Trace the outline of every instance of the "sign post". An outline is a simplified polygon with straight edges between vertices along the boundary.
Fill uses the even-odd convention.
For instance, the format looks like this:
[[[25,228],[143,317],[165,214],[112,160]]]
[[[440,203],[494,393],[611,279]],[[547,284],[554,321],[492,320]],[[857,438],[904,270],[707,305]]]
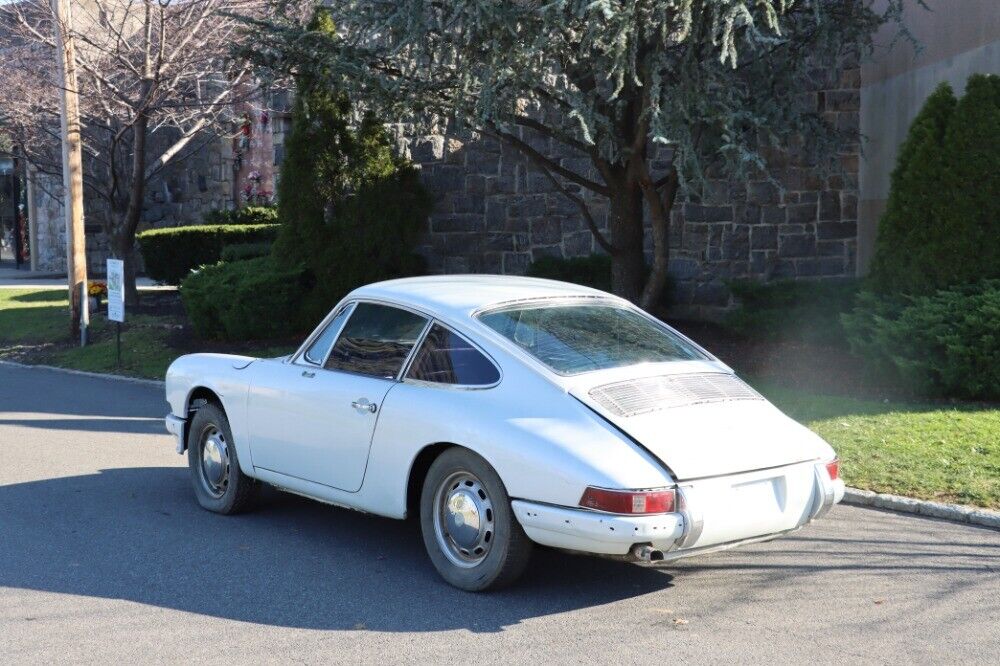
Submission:
[[[108,258],[106,271],[107,277],[107,311],[109,321],[116,321],[116,336],[117,366],[121,368],[121,325],[124,321],[124,265],[122,260]]]

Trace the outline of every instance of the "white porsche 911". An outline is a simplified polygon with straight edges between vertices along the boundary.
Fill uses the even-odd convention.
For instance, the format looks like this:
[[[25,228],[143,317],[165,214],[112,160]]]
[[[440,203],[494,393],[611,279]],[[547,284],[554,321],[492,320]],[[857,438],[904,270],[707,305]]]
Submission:
[[[424,542],[433,565],[450,584],[471,591],[509,584],[524,570],[534,544],[642,562],[669,560],[777,537],[820,517],[844,496],[835,453],[827,443],[777,410],[711,354],[630,303],[600,291],[548,280],[493,276],[445,276],[395,280],[366,286],[348,295],[291,356],[275,359],[197,353],[176,359],[167,373],[168,429],[175,436],[178,454],[186,450],[195,493],[204,509],[227,514],[245,509],[260,481],[327,503],[400,519],[419,511]]]

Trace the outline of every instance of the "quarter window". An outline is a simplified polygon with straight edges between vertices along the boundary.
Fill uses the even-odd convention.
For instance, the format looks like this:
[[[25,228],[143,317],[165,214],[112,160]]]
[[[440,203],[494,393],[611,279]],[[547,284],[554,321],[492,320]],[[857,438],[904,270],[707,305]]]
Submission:
[[[328,358],[325,367],[332,370],[340,370],[378,377],[394,378],[398,373],[427,322],[426,318],[398,308],[368,303],[361,303],[356,306]]]
[[[491,385],[500,380],[499,372],[493,363],[461,336],[435,323],[430,330],[424,342],[418,350],[408,373],[409,378],[417,380],[438,383],[471,386]]]
[[[310,363],[316,365],[322,365],[347,315],[350,310],[350,306],[345,306],[329,323],[320,335],[316,338],[303,355],[305,360]]]

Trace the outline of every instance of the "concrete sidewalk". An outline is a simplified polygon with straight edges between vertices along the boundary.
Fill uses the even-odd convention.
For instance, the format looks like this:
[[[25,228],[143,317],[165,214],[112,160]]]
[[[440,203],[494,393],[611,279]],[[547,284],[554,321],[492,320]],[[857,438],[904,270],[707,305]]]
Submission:
[[[0,288],[67,289],[67,279],[65,274],[56,273],[36,272],[31,271],[25,266],[18,270],[13,262],[3,261],[0,265]],[[169,285],[160,285],[145,277],[139,277],[137,281],[137,287],[145,289],[176,289]],[[100,276],[91,279],[102,279]]]

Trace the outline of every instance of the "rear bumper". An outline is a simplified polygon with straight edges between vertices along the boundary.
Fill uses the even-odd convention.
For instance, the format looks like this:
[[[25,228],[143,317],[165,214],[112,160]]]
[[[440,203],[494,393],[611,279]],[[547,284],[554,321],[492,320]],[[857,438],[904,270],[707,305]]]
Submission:
[[[185,428],[186,420],[169,413],[165,418],[165,425],[168,432],[175,437],[176,453],[183,454],[186,448]]]
[[[535,503],[521,500],[513,500],[512,505],[515,515],[529,537],[537,543],[553,547],[607,555],[626,555],[636,543],[651,543],[656,547],[667,548],[682,536],[684,529],[684,520],[681,514],[675,513],[646,516],[623,516]]]
[[[561,507],[518,500],[511,502],[515,515],[529,537],[537,543],[552,547],[604,555],[628,556],[634,553],[633,546],[650,546],[645,551],[647,560],[650,549],[657,552],[653,559],[671,560],[774,538],[796,530],[823,515],[844,497],[844,483],[840,480],[831,480],[823,464],[807,464],[798,470],[800,480],[804,474],[811,475],[811,485],[808,481],[800,494],[801,507],[785,506],[783,513],[786,522],[756,528],[753,521],[731,521],[729,516],[720,516],[718,512],[718,498],[710,496],[723,485],[746,483],[747,478],[765,477],[773,471],[713,480],[710,484],[701,483],[683,484],[678,486],[679,512],[646,516],[613,515],[576,508]]]

